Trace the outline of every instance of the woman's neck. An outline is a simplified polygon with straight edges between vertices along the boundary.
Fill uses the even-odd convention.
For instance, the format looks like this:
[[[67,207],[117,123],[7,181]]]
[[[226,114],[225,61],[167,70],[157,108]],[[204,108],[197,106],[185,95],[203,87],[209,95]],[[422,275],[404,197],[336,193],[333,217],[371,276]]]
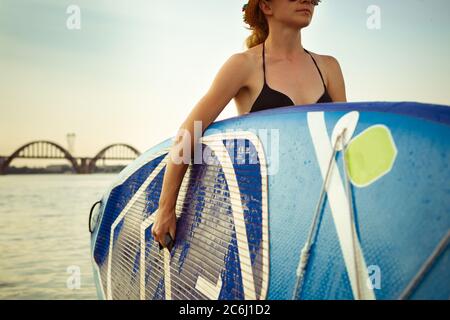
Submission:
[[[285,26],[279,28],[277,24],[272,24],[270,27],[270,31],[268,36],[265,42],[265,47],[267,52],[272,56],[276,58],[282,59],[291,60],[299,55],[303,54],[304,50],[301,41],[301,30],[295,29],[290,29]]]

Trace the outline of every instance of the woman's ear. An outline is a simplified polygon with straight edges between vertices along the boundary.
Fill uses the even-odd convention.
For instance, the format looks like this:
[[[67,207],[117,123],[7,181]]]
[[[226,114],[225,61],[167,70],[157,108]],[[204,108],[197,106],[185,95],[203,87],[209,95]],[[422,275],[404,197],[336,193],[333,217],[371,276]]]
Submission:
[[[263,0],[259,2],[259,7],[262,12],[266,15],[272,15],[272,10],[270,2],[265,0]]]

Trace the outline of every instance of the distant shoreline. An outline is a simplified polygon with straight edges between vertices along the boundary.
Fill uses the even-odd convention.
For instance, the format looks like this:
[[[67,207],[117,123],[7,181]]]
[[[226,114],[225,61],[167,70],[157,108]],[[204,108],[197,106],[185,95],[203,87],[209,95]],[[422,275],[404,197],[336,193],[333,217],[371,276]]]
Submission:
[[[5,174],[5,175],[16,174],[73,174],[77,174],[71,166],[65,165],[52,165],[45,167],[9,167]],[[97,167],[93,173],[118,173],[126,166],[122,165],[117,165],[115,166],[105,166]]]

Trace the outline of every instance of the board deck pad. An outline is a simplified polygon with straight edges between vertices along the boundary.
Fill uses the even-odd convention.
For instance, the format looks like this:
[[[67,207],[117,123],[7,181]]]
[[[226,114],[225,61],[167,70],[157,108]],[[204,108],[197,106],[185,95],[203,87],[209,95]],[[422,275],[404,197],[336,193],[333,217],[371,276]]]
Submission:
[[[244,138],[208,140],[210,145],[202,144],[204,154],[208,155],[203,164],[190,165],[181,187],[177,205],[177,229],[176,244],[170,254],[170,279],[178,283],[169,292],[165,289],[164,282],[167,272],[164,268],[164,261],[167,250],[160,251],[151,234],[152,220],[157,209],[168,149],[156,157],[129,177],[125,183],[112,190],[105,213],[110,219],[102,225],[98,236],[103,238],[94,249],[95,262],[102,266],[100,271],[108,297],[115,299],[224,299],[265,298],[268,278],[267,263],[268,259],[267,218],[267,193],[265,167],[261,167],[259,158],[265,154],[258,154],[252,142]],[[221,161],[224,156],[235,159],[233,166]],[[106,252],[112,252],[109,262],[106,257]],[[121,280],[108,283],[111,278]],[[241,248],[241,255],[237,254],[237,248]],[[250,163],[249,158],[255,158],[254,163]],[[229,179],[225,178],[230,174],[234,175]]]
[[[124,169],[103,196],[96,225],[92,234],[92,260],[98,295],[101,299],[232,299],[291,299],[297,277],[296,272],[309,231],[332,151],[334,130],[340,120],[351,112],[356,128],[345,151],[338,152],[332,163],[332,172],[315,239],[297,299],[398,299],[440,245],[440,253],[432,259],[431,266],[408,295],[408,299],[447,299],[450,295],[450,251],[445,241],[450,229],[450,152],[450,107],[416,103],[373,102],[369,103],[338,103],[272,109],[213,123],[201,137],[202,163],[190,163],[182,183],[176,204],[177,229],[174,247],[171,251],[159,249],[150,232],[157,209],[171,141],[167,140],[147,151]],[[352,197],[346,194],[343,155],[346,161]],[[353,209],[354,223],[350,218],[350,203]]]

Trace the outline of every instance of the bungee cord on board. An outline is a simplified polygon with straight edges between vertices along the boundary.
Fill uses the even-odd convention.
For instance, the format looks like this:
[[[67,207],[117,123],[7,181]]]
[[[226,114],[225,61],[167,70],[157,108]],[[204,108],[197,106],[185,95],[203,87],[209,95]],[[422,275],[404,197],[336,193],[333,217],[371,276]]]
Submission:
[[[319,216],[321,211],[323,199],[327,188],[329,179],[331,172],[333,161],[337,152],[337,145],[343,134],[340,134],[337,138],[333,146],[333,151],[328,163],[327,172],[325,178],[323,182],[319,199],[315,209],[313,220],[306,242],[301,252],[298,266],[296,272],[296,281],[292,296],[292,300],[295,300],[301,291],[302,286],[305,272],[309,259],[311,247],[316,234],[317,225]]]
[[[350,220],[352,231],[352,254],[356,277],[356,293],[355,298],[360,300],[361,294],[358,267],[358,263],[356,257],[356,233],[354,230],[354,214],[352,202],[350,181],[346,167],[345,153],[347,149],[345,135],[348,128],[344,128],[341,133],[337,137],[333,145],[333,151],[329,161],[325,178],[323,182],[319,199],[316,206],[312,224],[305,244],[301,252],[298,266],[296,272],[296,281],[292,296],[292,300],[297,299],[301,292],[304,280],[304,276],[309,260],[311,248],[314,243],[318,231],[317,227],[323,203],[324,196],[327,190],[332,170],[334,159],[338,151],[341,151],[343,156],[343,162],[346,185],[345,183],[347,201],[349,206]],[[340,147],[339,143],[343,144]]]

